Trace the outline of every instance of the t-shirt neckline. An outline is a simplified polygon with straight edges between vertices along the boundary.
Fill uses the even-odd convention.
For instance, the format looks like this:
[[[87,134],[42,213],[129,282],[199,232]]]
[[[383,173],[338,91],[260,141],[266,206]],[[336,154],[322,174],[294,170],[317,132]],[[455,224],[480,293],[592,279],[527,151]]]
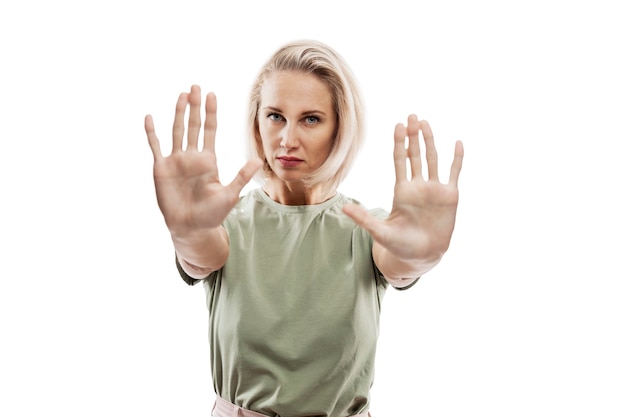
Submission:
[[[332,197],[322,203],[309,205],[287,205],[277,202],[267,195],[261,187],[255,190],[256,195],[267,204],[278,211],[283,212],[289,212],[293,213],[300,212],[308,212],[321,211],[333,205],[343,196],[338,192]]]

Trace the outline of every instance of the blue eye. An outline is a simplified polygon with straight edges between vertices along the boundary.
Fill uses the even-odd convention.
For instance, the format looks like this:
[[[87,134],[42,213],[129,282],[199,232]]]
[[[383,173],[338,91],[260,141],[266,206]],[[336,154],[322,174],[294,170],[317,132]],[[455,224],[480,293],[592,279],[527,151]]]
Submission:
[[[276,113],[269,113],[267,116],[270,120],[275,121],[282,121],[283,119],[284,118],[280,115]]]
[[[315,116],[307,116],[305,119],[306,124],[311,125],[315,124],[319,122],[319,118]]]

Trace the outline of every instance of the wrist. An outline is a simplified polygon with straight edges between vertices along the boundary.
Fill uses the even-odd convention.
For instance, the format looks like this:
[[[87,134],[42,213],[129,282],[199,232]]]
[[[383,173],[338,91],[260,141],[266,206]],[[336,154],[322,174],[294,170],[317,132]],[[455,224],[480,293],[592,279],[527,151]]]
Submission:
[[[200,274],[205,276],[209,273],[222,267],[226,261],[229,253],[228,236],[223,226],[218,228],[205,230],[196,230],[183,234],[178,234],[171,232],[171,236],[179,261],[188,273],[193,271],[194,275]]]

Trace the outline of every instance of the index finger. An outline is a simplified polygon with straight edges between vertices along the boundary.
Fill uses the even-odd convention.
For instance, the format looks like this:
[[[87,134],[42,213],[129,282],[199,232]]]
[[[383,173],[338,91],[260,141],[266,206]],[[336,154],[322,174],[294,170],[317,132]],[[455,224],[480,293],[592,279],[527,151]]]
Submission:
[[[462,141],[457,141],[455,145],[455,150],[454,157],[451,168],[450,173],[450,177],[449,182],[457,186],[458,184],[458,180],[462,166],[462,163],[464,155],[464,149]]]

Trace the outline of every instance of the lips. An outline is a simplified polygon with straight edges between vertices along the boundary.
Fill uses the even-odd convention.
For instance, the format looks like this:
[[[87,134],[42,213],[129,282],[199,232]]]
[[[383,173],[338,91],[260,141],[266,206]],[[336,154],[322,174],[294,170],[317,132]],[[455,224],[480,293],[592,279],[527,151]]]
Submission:
[[[295,157],[289,156],[280,156],[276,158],[282,166],[289,168],[295,167],[304,161],[300,159]]]

